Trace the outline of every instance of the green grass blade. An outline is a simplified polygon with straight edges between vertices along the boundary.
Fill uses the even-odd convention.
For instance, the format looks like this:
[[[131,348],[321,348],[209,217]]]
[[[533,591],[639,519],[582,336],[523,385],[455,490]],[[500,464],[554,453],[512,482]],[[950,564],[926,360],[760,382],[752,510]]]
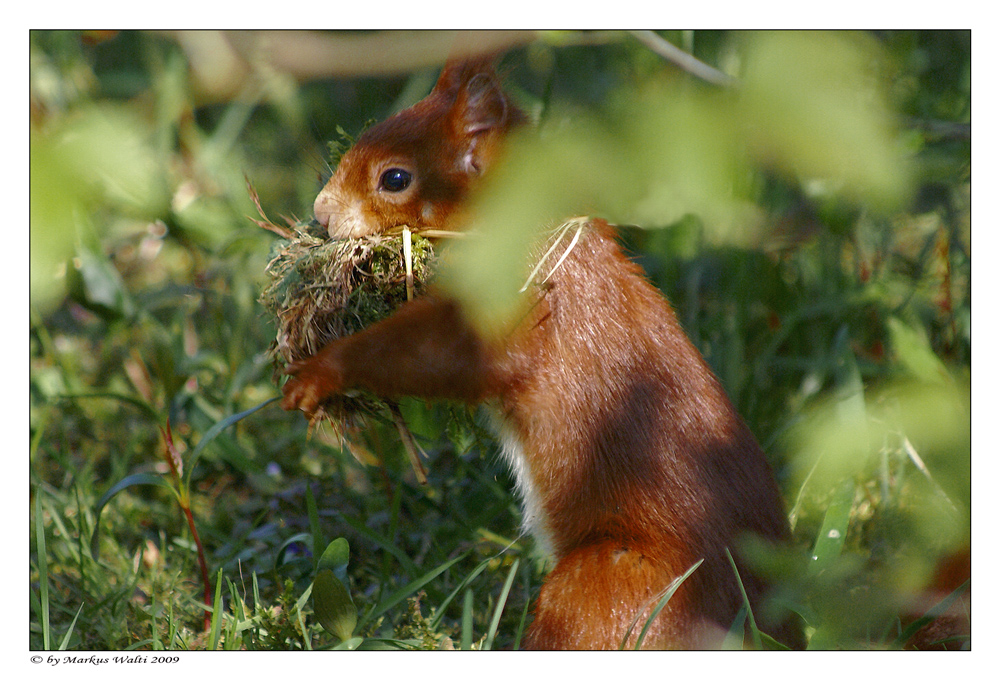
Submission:
[[[512,565],[495,607],[495,609],[483,648],[487,650],[491,649],[505,604],[521,561],[517,558]]]
[[[946,597],[932,607],[922,616],[909,624],[892,644],[893,648],[901,649],[910,638],[918,631],[926,625],[947,611],[951,606],[962,594],[970,586],[970,580],[967,580]]]
[[[144,648],[153,644],[154,640],[151,638],[147,638],[138,641],[124,648],[123,651],[131,651],[140,650]]]
[[[296,616],[303,639],[303,645],[306,650],[312,650],[311,640],[301,607],[296,607]]]
[[[529,598],[524,605],[515,635],[513,645],[513,650],[518,650],[522,639],[527,619],[530,610],[531,602]]]
[[[204,448],[224,430],[235,423],[278,400],[281,397],[273,397],[249,409],[229,416],[212,426],[199,441],[192,451],[186,464],[186,468],[184,477],[185,485],[189,483],[193,469]]]
[[[673,580],[663,592],[658,602],[647,619],[637,639],[635,647],[636,650],[640,649],[646,635],[653,621],[666,605],[680,586],[703,563],[704,558],[699,560],[683,574]],[[619,649],[623,649],[631,633],[638,621],[638,617],[645,608],[645,605],[639,611],[627,630],[625,635],[622,640]]]
[[[395,557],[406,574],[410,575],[414,574],[418,571],[418,567],[407,554],[391,541],[391,539],[380,536],[356,519],[345,515],[340,515],[339,518],[346,523],[357,532],[377,545],[383,550]]]
[[[166,649],[173,649],[174,642],[177,636],[178,623],[174,614],[174,604],[172,600],[168,602],[167,615],[167,638]]]
[[[368,622],[372,621],[416,592],[452,566],[465,558],[469,554],[466,552],[439,566],[407,584],[387,597],[361,619],[356,626],[357,630],[363,630]]]
[[[164,646],[159,636],[157,621],[157,613],[158,609],[155,594],[151,598],[149,610],[150,612],[150,626],[152,642],[151,647],[153,651],[162,651]]]
[[[41,627],[43,642],[43,649],[46,651],[50,650],[49,606],[48,577],[48,559],[46,547],[41,497],[41,489],[36,486],[35,499],[35,520],[36,548],[38,556],[39,584]]]
[[[227,577],[226,582],[229,591],[230,599],[230,604],[232,611],[232,626],[228,629],[224,643],[224,649],[230,651],[238,649],[242,639],[241,632],[249,625],[246,618],[245,613],[244,603],[235,584],[231,579]]]
[[[742,605],[739,609],[722,642],[722,649],[726,651],[735,651],[744,649],[745,631],[748,609],[746,605]]]
[[[737,581],[740,590],[744,608],[750,625],[751,634],[754,644],[754,648],[758,650],[763,649],[760,632],[757,627],[752,608],[736,563],[728,547],[725,551]]]
[[[471,589],[467,589],[464,594],[461,634],[461,650],[466,651],[471,650],[472,646],[473,632],[473,593]]]
[[[106,504],[116,495],[124,489],[137,485],[150,485],[163,487],[171,490],[177,496],[177,491],[163,476],[147,473],[138,473],[126,477],[110,488],[100,499],[94,508],[95,524],[91,540],[91,552],[93,559],[97,562],[99,555],[99,537],[101,513]]]
[[[288,548],[297,543],[311,543],[315,540],[315,536],[308,533],[302,532],[294,535],[284,540],[281,544],[276,552],[273,567],[277,573],[280,566],[284,564],[283,560]],[[314,567],[318,559],[317,548],[311,545],[314,555],[312,562]]]
[[[58,399],[69,400],[69,401],[89,399],[110,399],[134,406],[154,421],[158,419],[159,415],[153,406],[143,399],[126,394],[113,392],[91,392],[87,393],[70,393],[58,395]]]
[[[844,481],[836,491],[826,511],[821,527],[819,531],[807,570],[810,575],[816,574],[831,565],[841,553],[846,536],[851,514],[855,489],[854,481],[850,479]]]
[[[219,641],[222,621],[224,614],[222,610],[222,570],[220,569],[217,574],[217,579],[212,614],[208,650],[217,650]]]
[[[436,630],[448,607],[453,599],[460,593],[477,577],[485,570],[493,558],[487,558],[482,561],[470,574],[463,579],[441,603],[437,606],[437,610],[431,620],[430,625],[431,630]]]

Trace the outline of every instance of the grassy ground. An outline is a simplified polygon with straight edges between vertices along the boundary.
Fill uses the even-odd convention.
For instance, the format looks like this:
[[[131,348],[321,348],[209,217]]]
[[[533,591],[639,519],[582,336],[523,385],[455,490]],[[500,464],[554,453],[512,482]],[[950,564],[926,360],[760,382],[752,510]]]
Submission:
[[[178,42],[160,34],[32,33],[32,303],[30,373],[30,645],[31,649],[116,650],[399,648],[508,648],[516,645],[544,569],[519,531],[520,511],[494,444],[477,413],[450,405],[403,402],[403,414],[427,456],[428,484],[418,485],[391,422],[373,422],[347,451],[325,427],[309,435],[303,419],[267,402],[278,394],[267,352],[274,330],[257,301],[274,235],[255,227],[244,176],[251,178],[268,213],[307,216],[338,125],[350,131],[420,96],[434,77],[429,71],[410,78],[296,81],[269,71],[230,92],[207,88]],[[691,214],[654,230],[625,229],[625,242],[674,304],[685,328],[711,363],[764,446],[786,494],[797,546],[772,560],[785,576],[782,597],[803,615],[813,647],[880,648],[903,643],[907,623],[933,603],[911,609],[904,596],[923,588],[942,558],[968,547],[970,516],[970,374],[969,43],[961,34],[882,34],[891,105],[910,122],[898,139],[916,169],[916,191],[889,215],[770,172],[755,171],[748,190],[768,226],[766,237],[749,244],[723,239]],[[586,110],[618,87],[663,67],[658,57],[622,35],[599,45],[537,44],[510,57],[510,80],[523,99]],[[708,62],[722,63],[733,55],[726,35],[682,34]]]

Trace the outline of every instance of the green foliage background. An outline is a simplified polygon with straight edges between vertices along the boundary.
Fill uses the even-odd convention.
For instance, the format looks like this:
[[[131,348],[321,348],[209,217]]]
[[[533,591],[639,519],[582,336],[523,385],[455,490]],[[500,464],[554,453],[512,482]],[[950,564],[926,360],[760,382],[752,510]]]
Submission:
[[[201,587],[192,535],[172,496],[160,487],[133,487],[103,508],[99,558],[89,552],[100,496],[129,474],[169,474],[160,428],[169,423],[180,451],[191,451],[216,423],[278,395],[267,354],[274,330],[257,301],[274,235],[256,227],[244,178],[250,178],[268,214],[305,218],[328,170],[329,143],[419,99],[435,81],[435,66],[419,64],[396,76],[295,77],[249,47],[243,35],[74,32],[31,32],[31,448],[30,645],[39,649],[307,649],[345,644],[320,624],[308,594],[327,542],[346,536],[351,556],[334,570],[360,612],[353,647],[507,647],[515,644],[543,570],[519,530],[519,509],[494,444],[473,414],[451,405],[403,404],[404,415],[428,456],[429,485],[416,485],[392,424],[375,422],[351,456],[323,429],[309,438],[302,418],[270,405],[227,428],[205,447],[191,475],[190,502],[212,573],[214,632],[202,630]],[[471,247],[443,277],[485,320],[503,313],[527,237],[554,220],[585,211],[625,224],[623,241],[667,296],[767,451],[785,490],[797,545],[788,555],[761,556],[784,574],[784,599],[803,615],[813,647],[875,648],[893,645],[907,617],[904,595],[922,586],[939,558],[970,545],[970,33],[941,31],[862,34],[665,32],[660,36],[738,79],[734,87],[713,87],[682,71],[628,33],[544,33],[508,52],[501,63],[512,93],[539,122],[540,136],[514,146],[510,173],[499,173],[477,212],[486,254]],[[294,33],[269,36],[279,46],[302,40]]]

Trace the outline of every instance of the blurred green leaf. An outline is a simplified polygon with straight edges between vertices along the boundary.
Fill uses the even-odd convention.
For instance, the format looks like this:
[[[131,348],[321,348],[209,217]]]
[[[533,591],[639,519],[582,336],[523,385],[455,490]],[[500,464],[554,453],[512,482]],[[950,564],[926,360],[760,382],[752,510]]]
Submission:
[[[886,320],[893,347],[901,363],[914,378],[927,382],[937,383],[947,379],[948,374],[947,369],[934,352],[925,333],[921,330],[908,325],[899,318],[894,316]]]
[[[905,160],[899,153],[894,137],[893,124],[880,81],[881,47],[868,35],[847,33],[776,31],[750,34],[747,39],[745,74],[741,83],[741,105],[755,153],[761,160],[770,160],[805,179],[822,179],[836,184],[855,197],[883,210],[899,206],[909,192]]]
[[[66,267],[66,286],[70,297],[86,308],[109,320],[132,317],[135,307],[129,292],[116,268],[107,258],[93,253],[84,246]]]
[[[50,159],[63,167],[70,186],[38,186],[38,202],[61,201],[66,190],[77,192],[89,202],[104,200],[119,209],[135,215],[153,215],[161,213],[167,202],[166,186],[160,160],[153,147],[153,128],[131,107],[102,104],[82,108],[42,133],[48,137]],[[49,226],[43,223],[38,226],[44,230]]]
[[[32,304],[43,313],[49,310],[64,291],[64,284],[56,275],[75,252],[77,216],[85,209],[84,192],[77,179],[62,163],[61,155],[56,151],[57,141],[55,135],[45,134],[32,130],[30,137],[30,183],[29,206],[31,223],[30,232],[30,292]]]
[[[734,191],[740,178],[749,171],[748,157],[742,140],[733,93],[676,87],[653,87],[627,96],[622,113],[628,121],[619,140],[613,142],[624,168],[611,167],[601,181],[607,182],[613,195],[600,209],[599,214],[619,223],[633,223],[648,227],[659,227],[674,224],[690,213],[699,216],[716,240],[743,241],[746,236],[740,232],[755,226],[747,217],[743,198]],[[595,167],[603,167],[607,161],[597,160]]]
[[[107,209],[129,215],[151,217],[161,213],[168,202],[162,164],[152,145],[152,128],[130,107],[105,104],[84,107],[46,127],[31,130],[31,159],[30,207],[31,219],[31,278],[32,302],[45,308],[53,304],[58,293],[57,270],[73,253],[81,242],[90,242],[92,248],[100,243],[100,234],[94,242],[89,233],[83,238],[78,231],[83,225],[92,223],[95,212]],[[94,274],[92,261],[85,276]],[[100,298],[101,305],[112,301]],[[96,291],[99,299],[106,291]],[[100,278],[110,281],[104,273]]]

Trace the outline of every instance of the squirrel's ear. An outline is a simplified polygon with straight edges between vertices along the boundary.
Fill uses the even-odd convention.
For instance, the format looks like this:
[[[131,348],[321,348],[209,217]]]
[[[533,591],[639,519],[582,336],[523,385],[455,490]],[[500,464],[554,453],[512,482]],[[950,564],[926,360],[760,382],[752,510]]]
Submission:
[[[461,146],[461,166],[463,171],[470,174],[480,174],[491,162],[499,140],[503,135],[507,123],[508,107],[505,96],[494,79],[484,75],[476,75],[469,82],[460,95],[452,110],[451,122],[455,136]]]
[[[454,108],[455,122],[465,134],[473,135],[505,126],[508,110],[507,100],[494,75],[480,73],[473,76],[462,90]]]
[[[525,116],[508,100],[493,65],[497,55],[485,55],[469,59],[455,59],[446,63],[432,93],[438,102],[446,102],[448,109],[446,118],[451,140],[458,145],[460,171],[472,174],[479,174],[489,165],[498,150],[501,139],[508,130],[525,121]]]
[[[451,104],[450,116],[455,134],[476,134],[507,125],[508,104],[493,66],[495,56],[489,55],[471,59],[458,59],[447,61],[434,88],[434,93],[450,100]]]

